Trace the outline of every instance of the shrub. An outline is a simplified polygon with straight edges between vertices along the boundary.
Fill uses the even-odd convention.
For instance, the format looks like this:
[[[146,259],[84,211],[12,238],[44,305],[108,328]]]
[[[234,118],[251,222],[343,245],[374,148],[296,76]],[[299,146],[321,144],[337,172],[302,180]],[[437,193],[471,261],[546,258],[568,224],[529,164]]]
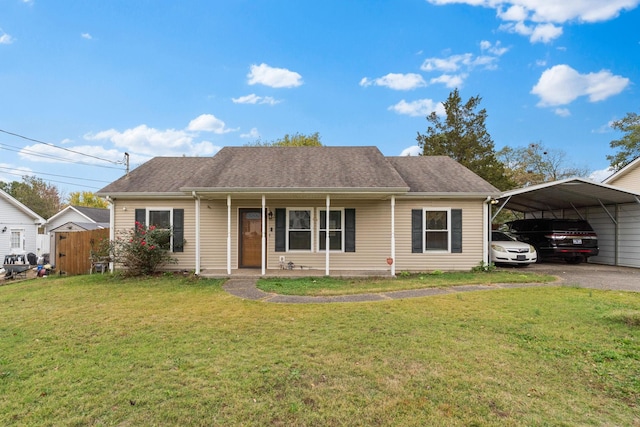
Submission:
[[[147,227],[137,221],[134,228],[121,233],[111,244],[111,251],[114,261],[123,267],[127,276],[132,276],[151,275],[157,272],[161,266],[171,263],[177,263],[177,259],[172,258],[170,252],[171,229],[159,229],[154,226]]]

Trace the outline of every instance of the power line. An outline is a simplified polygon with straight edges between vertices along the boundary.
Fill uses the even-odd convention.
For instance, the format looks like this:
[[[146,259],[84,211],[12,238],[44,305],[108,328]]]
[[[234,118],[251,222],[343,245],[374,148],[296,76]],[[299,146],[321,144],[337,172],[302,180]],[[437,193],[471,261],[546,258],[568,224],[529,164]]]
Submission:
[[[57,146],[51,143],[46,142],[28,137],[15,133],[0,129],[0,132],[20,138],[30,141],[46,145],[55,148],[79,155],[80,155],[107,162],[115,164],[122,164],[122,161],[115,161],[98,157],[66,148]]]
[[[69,179],[75,179],[85,181],[89,181],[108,184],[111,181],[98,180],[81,177],[77,177],[61,175],[54,174],[42,172],[32,171],[22,171],[16,168],[0,167],[0,169],[4,170],[13,171],[17,171],[15,172],[9,172],[10,174],[15,175],[23,175],[21,176],[27,175],[34,174],[51,176],[64,178]],[[23,172],[19,174],[18,172]]]
[[[17,147],[4,143],[0,143],[0,149],[2,149],[19,153],[25,153],[30,156],[39,157],[49,159],[57,160],[61,162],[65,162],[70,163],[81,165],[111,169],[122,170],[122,169],[117,167],[104,165],[95,164],[72,160],[65,158],[47,154],[38,153],[32,150],[24,148]],[[116,164],[122,164],[121,162]]]
[[[64,181],[54,180],[49,179],[47,182],[52,182],[60,184],[64,184],[71,185],[79,187],[97,190],[101,189],[103,187],[98,187],[86,185],[79,184],[77,183]],[[5,172],[11,175],[20,176],[24,176],[24,174],[20,174],[11,172]],[[86,179],[80,178],[67,177],[67,178],[74,179],[81,179],[86,181]]]

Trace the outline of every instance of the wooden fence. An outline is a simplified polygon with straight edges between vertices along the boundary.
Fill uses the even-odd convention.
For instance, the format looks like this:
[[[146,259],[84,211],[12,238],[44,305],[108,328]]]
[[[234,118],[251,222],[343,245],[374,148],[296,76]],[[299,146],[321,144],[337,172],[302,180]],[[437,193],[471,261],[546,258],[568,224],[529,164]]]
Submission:
[[[56,273],[62,275],[77,275],[90,273],[92,268],[91,253],[99,248],[100,242],[109,239],[109,229],[101,229],[97,230],[72,232],[55,232],[56,243],[55,264]]]

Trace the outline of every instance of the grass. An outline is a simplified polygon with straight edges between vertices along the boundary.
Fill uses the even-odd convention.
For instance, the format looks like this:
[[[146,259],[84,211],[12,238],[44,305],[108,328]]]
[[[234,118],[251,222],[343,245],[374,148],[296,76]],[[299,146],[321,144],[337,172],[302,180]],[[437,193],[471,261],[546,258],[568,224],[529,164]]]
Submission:
[[[264,291],[286,295],[325,296],[346,295],[364,293],[375,293],[401,290],[405,290],[473,284],[522,283],[548,283],[557,279],[552,276],[525,272],[499,271],[477,273],[473,272],[436,272],[417,274],[401,274],[395,278],[384,277],[370,278],[305,277],[301,278],[260,278],[257,284],[258,288]]]
[[[109,425],[240,425],[425,426],[640,425],[640,294],[565,287],[518,288],[373,303],[288,305],[240,300],[224,292],[219,281],[170,278],[116,280],[107,275],[38,279],[0,287],[0,426]]]

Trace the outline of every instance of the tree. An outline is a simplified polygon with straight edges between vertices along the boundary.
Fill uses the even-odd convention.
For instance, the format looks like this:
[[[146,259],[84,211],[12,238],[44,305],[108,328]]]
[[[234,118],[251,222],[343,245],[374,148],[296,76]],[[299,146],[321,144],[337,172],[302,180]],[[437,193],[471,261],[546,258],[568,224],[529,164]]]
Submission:
[[[587,169],[568,166],[565,159],[567,154],[561,150],[548,149],[540,143],[532,143],[524,147],[512,148],[507,146],[500,150],[497,154],[498,159],[505,165],[506,173],[513,182],[519,187],[523,187],[558,180],[576,176],[585,177],[590,173]]]
[[[61,198],[58,189],[55,185],[49,184],[41,179],[34,176],[22,176],[22,182],[14,181],[10,183],[2,183],[2,189],[16,199],[42,217],[47,219],[59,212],[61,208]]]
[[[108,208],[108,203],[104,199],[97,197],[94,193],[87,191],[78,192],[72,192],[70,193],[67,201],[68,205],[75,206],[79,206],[99,208]]]
[[[504,190],[512,188],[514,185],[505,173],[504,165],[496,158],[494,144],[486,128],[485,123],[487,116],[486,110],[482,109],[476,112],[481,100],[479,96],[471,97],[464,105],[457,89],[455,89],[443,104],[446,112],[446,116],[443,121],[434,111],[425,118],[431,123],[424,135],[418,132],[417,141],[422,150],[422,155],[444,155],[449,156],[475,173],[499,189]]]
[[[314,146],[321,146],[323,145],[320,140],[321,138],[318,132],[316,132],[310,135],[307,135],[296,133],[292,135],[286,134],[283,138],[276,140],[268,142],[263,142],[259,140],[253,143],[247,144],[253,146],[267,146],[280,147],[287,146],[291,147]]]
[[[609,162],[611,167],[614,171],[618,171],[630,163],[635,159],[640,156],[640,116],[635,113],[628,113],[623,119],[615,121],[611,124],[612,128],[626,134],[620,139],[611,141],[609,146],[613,149],[620,149],[615,155],[607,155],[606,157]]]

